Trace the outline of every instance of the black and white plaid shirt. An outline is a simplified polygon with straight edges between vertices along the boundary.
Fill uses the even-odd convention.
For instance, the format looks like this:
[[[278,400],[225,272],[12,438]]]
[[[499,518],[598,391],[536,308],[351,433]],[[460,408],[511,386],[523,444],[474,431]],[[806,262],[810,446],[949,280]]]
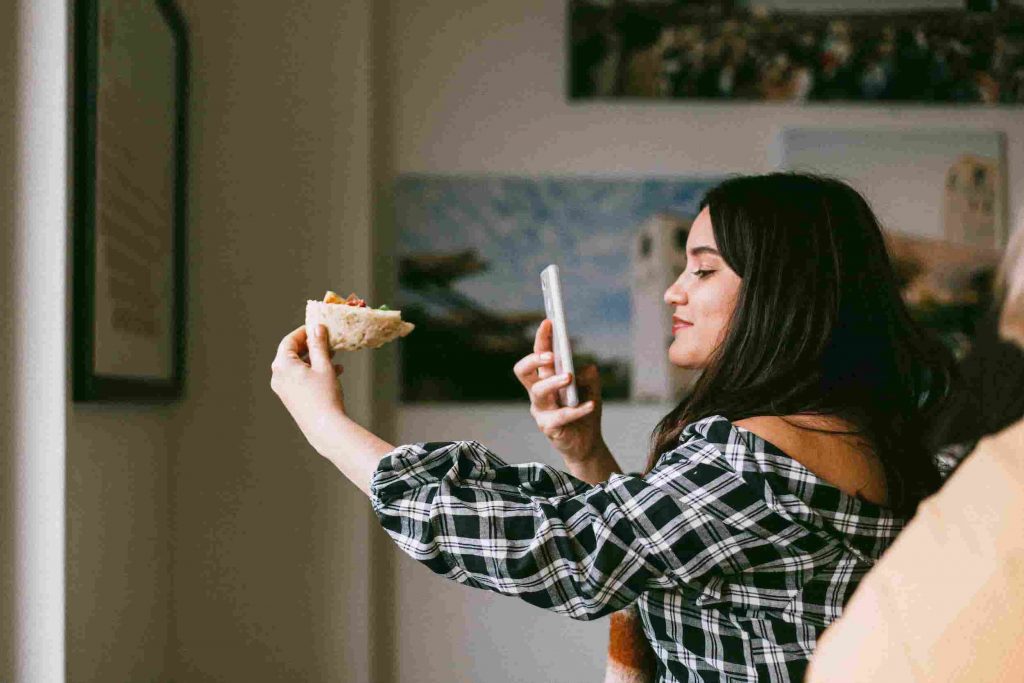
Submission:
[[[906,523],[884,508],[845,494],[763,439],[717,415],[687,425],[675,450],[665,453],[647,476],[614,475],[605,483],[592,486],[552,467],[539,464],[509,465],[475,441],[412,444],[398,447],[381,460],[371,484],[373,507],[385,529],[403,550],[435,572],[470,586],[496,591],[581,620],[596,619],[637,601],[645,632],[659,659],[659,681],[800,681],[819,635],[839,614],[856,586]]]

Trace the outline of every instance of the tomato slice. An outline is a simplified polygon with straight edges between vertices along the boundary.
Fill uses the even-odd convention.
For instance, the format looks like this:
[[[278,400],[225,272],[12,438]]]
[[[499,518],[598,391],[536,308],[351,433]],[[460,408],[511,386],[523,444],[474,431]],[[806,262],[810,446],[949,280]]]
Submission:
[[[362,307],[367,307],[366,303],[362,298],[357,297],[355,293],[351,293],[344,303],[351,306]]]

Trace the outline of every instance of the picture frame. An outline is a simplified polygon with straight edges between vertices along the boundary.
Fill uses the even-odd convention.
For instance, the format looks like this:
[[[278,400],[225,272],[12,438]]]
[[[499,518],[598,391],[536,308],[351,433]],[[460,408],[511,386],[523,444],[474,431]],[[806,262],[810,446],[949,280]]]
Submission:
[[[73,401],[167,401],[182,397],[185,369],[186,239],[186,163],[189,48],[185,22],[172,0],[78,0],[74,6],[74,126],[72,388]]]
[[[859,190],[879,219],[903,298],[911,317],[935,334],[960,358],[967,354],[978,325],[992,305],[994,273],[1008,239],[1006,137],[1002,131],[979,129],[930,129],[895,127],[844,128],[795,126],[779,130],[773,155],[778,170],[823,174],[843,180]]]
[[[567,0],[566,85],[568,102],[623,100],[634,102],[677,101],[717,103],[744,102],[864,105],[1019,106],[1024,104],[1024,5],[1021,0],[947,0],[924,2],[865,0],[761,0],[757,2],[652,0]]]
[[[593,364],[600,375],[603,401],[641,403],[677,402],[694,381],[695,373],[672,365],[665,351],[672,342],[671,321],[664,309],[663,293],[686,267],[686,239],[704,193],[724,178],[710,175],[634,176],[538,175],[404,173],[396,178],[394,188],[398,286],[395,299],[404,319],[416,326],[415,332],[399,342],[401,403],[496,403],[522,400],[522,386],[508,368],[533,351],[537,327],[546,316],[540,275],[549,264],[558,265],[574,365],[578,370]]]

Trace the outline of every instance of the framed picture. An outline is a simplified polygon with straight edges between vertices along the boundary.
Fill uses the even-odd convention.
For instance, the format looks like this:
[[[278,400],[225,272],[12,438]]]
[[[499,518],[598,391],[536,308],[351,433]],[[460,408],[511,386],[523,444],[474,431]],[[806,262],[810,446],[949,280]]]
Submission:
[[[1024,1],[1016,0],[667,0],[568,0],[568,93],[571,100],[620,98],[674,100],[805,102],[861,102],[1017,105],[1024,103]]]
[[[75,401],[165,400],[179,398],[183,389],[185,334],[185,206],[188,45],[184,21],[171,0],[79,0],[75,5],[73,312],[73,397]]]
[[[865,194],[885,227],[892,232],[993,249],[1003,249],[1007,239],[1007,179],[1005,167],[1005,136],[999,131],[961,129],[879,128],[865,129],[787,128],[779,134],[776,155],[777,165],[786,170],[816,172],[841,178]]]
[[[560,267],[567,325],[577,369],[595,363],[601,376],[603,397],[609,401],[660,402],[677,400],[693,380],[693,374],[671,365],[665,352],[671,342],[671,322],[662,299],[665,290],[685,268],[685,243],[703,194],[718,181],[712,177],[662,177],[612,178],[409,174],[398,177],[395,190],[399,253],[398,306],[417,331],[400,342],[402,402],[497,402],[522,400],[523,390],[511,371],[515,362],[532,351],[536,329],[545,316],[540,277],[543,267],[556,262]]]
[[[992,284],[996,266],[1007,241],[1007,189],[1005,159],[1005,137],[1000,131],[962,130],[789,128],[780,132],[776,162],[781,169],[819,173],[840,178],[863,193],[882,224],[904,299],[912,315],[942,338],[958,356],[966,354],[977,323],[991,304]]]

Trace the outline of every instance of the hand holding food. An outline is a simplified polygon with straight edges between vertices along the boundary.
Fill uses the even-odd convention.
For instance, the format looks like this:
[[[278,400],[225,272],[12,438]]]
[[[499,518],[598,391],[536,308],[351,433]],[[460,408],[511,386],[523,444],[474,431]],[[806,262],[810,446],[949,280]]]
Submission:
[[[322,453],[329,438],[326,428],[332,415],[344,415],[346,411],[342,387],[337,378],[344,369],[339,365],[333,365],[331,361],[332,352],[327,346],[326,335],[321,336],[316,333],[323,328],[314,327],[312,334],[307,335],[307,328],[301,325],[282,339],[272,366],[271,388],[276,393],[311,445]]]
[[[318,324],[328,328],[328,349],[333,350],[353,351],[364,348],[378,348],[395,339],[409,334],[416,326],[401,319],[401,312],[388,310],[386,306],[377,309],[369,308],[364,300],[352,293],[346,300],[331,291],[327,291],[323,301],[308,300],[306,307],[305,322],[307,331],[311,334]]]
[[[401,312],[367,308],[365,301],[353,294],[344,299],[329,290],[322,301],[307,301],[305,324],[288,334],[280,343],[277,355],[271,367],[272,373],[271,385],[310,443],[321,453],[328,451],[331,437],[331,415],[345,415],[345,406],[342,388],[337,378],[343,370],[342,366],[332,364],[331,359],[335,351],[375,348],[411,332],[414,326],[401,320]]]

